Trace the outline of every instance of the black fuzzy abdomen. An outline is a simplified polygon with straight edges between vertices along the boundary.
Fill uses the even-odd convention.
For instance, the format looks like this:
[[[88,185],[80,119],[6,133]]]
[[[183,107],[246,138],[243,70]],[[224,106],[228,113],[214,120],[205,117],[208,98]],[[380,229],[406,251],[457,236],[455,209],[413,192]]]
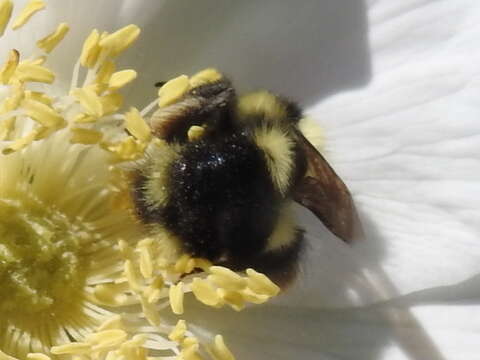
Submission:
[[[256,145],[245,136],[232,134],[214,140],[200,141],[188,144],[182,151],[180,158],[170,168],[170,196],[163,213],[164,221],[167,227],[182,240],[186,251],[195,256],[202,256],[214,261],[224,257],[231,260],[247,258],[264,249],[268,238],[271,233],[278,215],[279,196],[274,190],[263,155]]]

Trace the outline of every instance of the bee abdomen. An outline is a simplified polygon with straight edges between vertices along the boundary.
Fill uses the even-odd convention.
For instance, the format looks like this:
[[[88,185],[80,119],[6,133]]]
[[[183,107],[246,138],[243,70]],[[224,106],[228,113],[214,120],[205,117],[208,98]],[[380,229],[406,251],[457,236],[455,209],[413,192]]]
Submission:
[[[263,155],[253,142],[245,136],[237,134],[231,134],[220,139],[191,143],[183,149],[179,159],[172,164],[170,176],[170,196],[164,211],[164,222],[171,231],[181,238],[187,251],[196,256],[202,256],[214,261],[223,258],[247,257],[263,250],[274,227],[277,219],[280,196],[275,190],[271,181]]]

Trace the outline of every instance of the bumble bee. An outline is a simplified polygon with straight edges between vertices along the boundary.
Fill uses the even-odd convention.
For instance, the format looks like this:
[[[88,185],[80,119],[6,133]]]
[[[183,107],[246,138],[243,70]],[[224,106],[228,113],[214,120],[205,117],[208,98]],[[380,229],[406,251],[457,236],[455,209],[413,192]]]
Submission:
[[[133,197],[138,218],[154,230],[166,232],[176,239],[184,252],[236,270],[242,270],[250,267],[265,273],[282,285],[293,277],[304,243],[304,231],[295,224],[292,205],[295,201],[311,210],[335,235],[347,242],[352,238],[354,206],[348,189],[323,157],[301,132],[299,125],[302,120],[302,111],[295,103],[266,91],[255,92],[237,96],[230,80],[211,68],[196,75],[192,87],[173,103],[159,108],[150,119],[151,132],[159,139],[136,169],[133,186]]]

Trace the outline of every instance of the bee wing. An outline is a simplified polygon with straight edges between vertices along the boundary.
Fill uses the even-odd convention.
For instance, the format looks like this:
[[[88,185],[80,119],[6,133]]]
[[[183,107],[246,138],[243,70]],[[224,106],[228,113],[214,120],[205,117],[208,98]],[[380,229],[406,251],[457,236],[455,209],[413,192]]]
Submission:
[[[300,131],[297,131],[299,142],[306,156],[308,167],[307,173],[294,190],[293,196],[294,200],[307,208],[315,214],[326,226],[329,230],[345,242],[350,242],[353,238],[358,220],[352,197],[348,189],[344,183],[324,158],[318,151],[305,137]]]

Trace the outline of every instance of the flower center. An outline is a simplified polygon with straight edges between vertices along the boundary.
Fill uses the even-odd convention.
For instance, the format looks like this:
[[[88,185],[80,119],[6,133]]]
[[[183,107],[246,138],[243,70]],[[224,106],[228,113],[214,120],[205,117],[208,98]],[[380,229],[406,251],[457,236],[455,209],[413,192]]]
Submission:
[[[6,200],[0,201],[0,285],[0,314],[5,313],[23,315],[30,315],[47,311],[54,314],[74,299],[76,290],[83,287],[85,276],[85,264],[80,254],[80,237],[90,235],[85,231],[80,231],[65,215],[38,202],[23,200]]]

